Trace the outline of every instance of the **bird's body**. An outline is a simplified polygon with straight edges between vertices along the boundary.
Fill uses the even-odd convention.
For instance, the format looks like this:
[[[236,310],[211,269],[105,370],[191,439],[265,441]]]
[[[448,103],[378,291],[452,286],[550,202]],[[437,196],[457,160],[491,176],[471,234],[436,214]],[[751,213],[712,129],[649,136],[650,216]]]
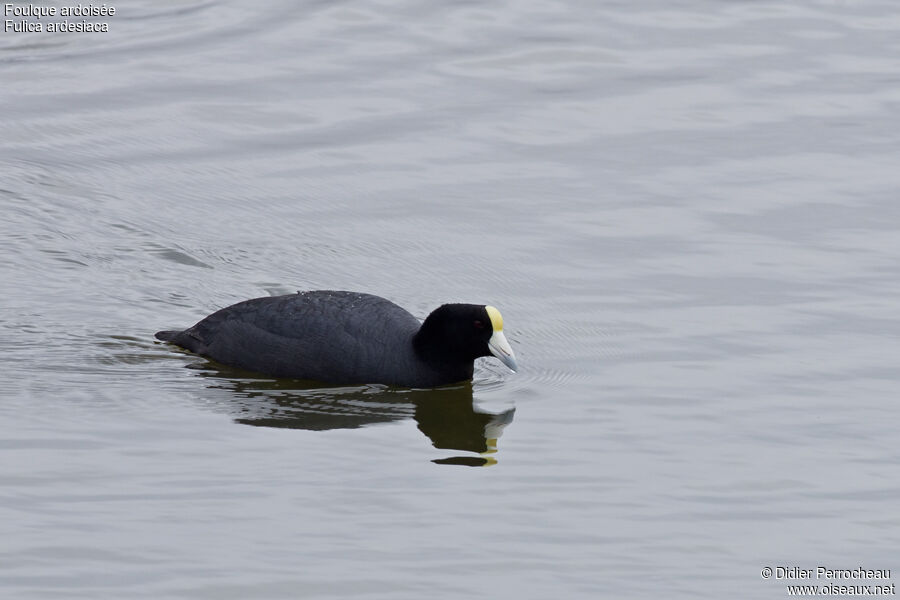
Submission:
[[[247,300],[217,311],[186,330],[157,332],[156,337],[221,363],[272,376],[314,380],[336,384],[381,383],[411,387],[433,387],[472,378],[474,358],[495,354],[513,369],[515,364],[512,352],[502,333],[502,319],[495,308],[477,305],[449,304],[436,309],[422,325],[410,312],[383,298],[363,293],[340,291],[311,291],[288,295]]]

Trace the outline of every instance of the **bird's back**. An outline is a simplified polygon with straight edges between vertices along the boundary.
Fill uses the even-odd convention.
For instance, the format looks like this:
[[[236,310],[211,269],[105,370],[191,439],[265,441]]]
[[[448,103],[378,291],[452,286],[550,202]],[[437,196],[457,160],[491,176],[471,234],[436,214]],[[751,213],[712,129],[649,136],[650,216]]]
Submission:
[[[419,373],[411,341],[419,327],[419,321],[406,310],[387,300],[370,294],[338,291],[313,291],[281,296],[248,300],[217,311],[190,328],[180,332],[159,332],[158,337],[224,364],[281,377],[290,377],[340,383],[390,382],[400,385],[419,385],[410,374]]]

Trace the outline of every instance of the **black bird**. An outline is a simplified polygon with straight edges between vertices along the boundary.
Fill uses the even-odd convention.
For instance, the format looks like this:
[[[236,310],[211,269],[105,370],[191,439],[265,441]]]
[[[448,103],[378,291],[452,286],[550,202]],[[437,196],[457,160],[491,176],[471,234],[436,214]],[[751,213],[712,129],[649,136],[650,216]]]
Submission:
[[[343,291],[309,291],[287,295],[252,299],[221,309],[184,331],[159,331],[156,337],[223,364],[271,376],[313,380],[331,384],[378,383],[407,387],[433,387],[472,379],[475,358],[493,355],[514,371],[517,367],[513,351],[503,333],[503,321],[499,311],[491,306],[464,304],[445,304],[436,309],[421,324],[410,312],[383,298],[369,294]]]

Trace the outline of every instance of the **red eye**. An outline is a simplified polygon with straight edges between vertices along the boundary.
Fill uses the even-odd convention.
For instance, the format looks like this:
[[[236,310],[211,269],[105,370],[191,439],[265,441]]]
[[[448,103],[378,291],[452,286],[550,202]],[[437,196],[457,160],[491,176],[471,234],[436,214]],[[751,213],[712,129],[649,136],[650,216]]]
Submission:
[[[479,320],[475,320],[473,324],[476,329],[482,329],[485,327],[484,326],[483,322]]]

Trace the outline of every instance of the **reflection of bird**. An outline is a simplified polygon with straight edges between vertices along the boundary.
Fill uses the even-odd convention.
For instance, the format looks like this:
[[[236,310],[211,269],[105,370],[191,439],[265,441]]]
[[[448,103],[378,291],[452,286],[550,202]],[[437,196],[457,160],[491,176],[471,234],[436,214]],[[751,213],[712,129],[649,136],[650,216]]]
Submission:
[[[288,295],[248,300],[219,310],[184,331],[159,331],[156,337],[221,363],[273,376],[305,379],[337,384],[358,383],[380,383],[411,387],[433,387],[472,379],[474,359],[492,354],[514,371],[516,367],[514,354],[502,331],[503,321],[499,311],[490,305],[446,304],[436,309],[421,323],[409,312],[388,300],[369,294],[338,291],[312,291]]]
[[[497,451],[497,440],[514,418],[514,407],[499,413],[487,412],[475,406],[471,382],[433,389],[413,390],[372,386],[337,387],[305,386],[296,381],[276,380],[246,377],[246,373],[208,364],[198,368],[201,375],[213,381],[210,390],[229,390],[224,403],[217,402],[239,423],[256,426],[312,430],[353,429],[369,425],[414,418],[420,431],[430,439],[435,448],[473,452],[481,455],[438,459],[433,462],[452,464],[485,465],[496,462],[491,455]]]
[[[502,433],[503,428],[512,421],[515,409],[511,409],[498,414],[480,411],[474,407],[470,385],[467,394],[458,394],[452,398],[446,398],[441,402],[428,402],[422,401],[416,403],[415,419],[421,432],[430,438],[435,448],[464,450],[479,453],[493,453],[497,451],[497,439]]]

